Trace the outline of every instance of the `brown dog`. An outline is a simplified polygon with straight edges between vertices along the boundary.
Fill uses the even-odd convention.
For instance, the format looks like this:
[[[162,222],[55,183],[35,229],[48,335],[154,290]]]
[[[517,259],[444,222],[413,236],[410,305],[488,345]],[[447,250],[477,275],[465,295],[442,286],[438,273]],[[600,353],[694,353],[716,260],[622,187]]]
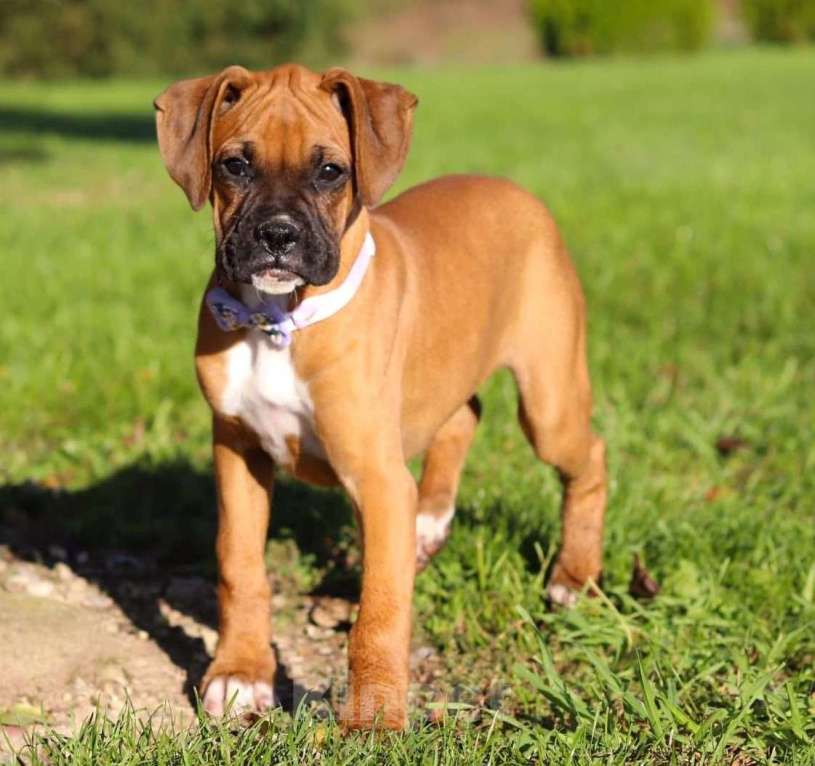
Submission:
[[[416,187],[374,209],[401,169],[408,150],[416,98],[400,87],[361,79],[337,68],[320,75],[296,65],[255,73],[233,66],[214,76],[175,83],[156,100],[159,146],[170,176],[184,189],[194,210],[211,200],[217,244],[215,269],[200,313],[196,360],[200,386],[213,411],[213,452],[218,491],[219,645],[203,684],[205,709],[220,715],[231,700],[239,708],[262,709],[273,704],[275,662],[270,646],[270,598],[263,558],[275,465],[307,481],[344,486],[355,506],[364,549],[360,612],[349,639],[349,695],[341,716],[346,728],[369,727],[378,715],[388,728],[405,727],[413,574],[444,542],[452,517],[460,473],[479,418],[478,387],[498,368],[510,368],[520,389],[519,423],[539,458],[557,468],[564,483],[562,547],[548,585],[551,600],[565,605],[600,576],[606,481],[603,441],[590,430],[591,391],[585,356],[584,303],[579,283],[551,217],[539,201],[506,180],[448,176]],[[418,489],[405,460],[424,452],[423,474]]]

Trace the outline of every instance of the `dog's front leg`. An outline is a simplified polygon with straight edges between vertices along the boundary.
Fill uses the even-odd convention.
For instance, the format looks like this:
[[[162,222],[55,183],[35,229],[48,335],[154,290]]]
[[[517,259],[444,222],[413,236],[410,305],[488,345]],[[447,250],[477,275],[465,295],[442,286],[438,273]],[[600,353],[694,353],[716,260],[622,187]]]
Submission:
[[[362,590],[359,614],[351,632],[349,644],[349,689],[341,717],[345,729],[371,728],[374,724],[393,729],[403,729],[407,723],[407,696],[412,593],[415,569],[415,520],[417,496],[416,483],[405,466],[400,451],[390,459],[374,458],[357,473],[346,477],[344,482],[357,507],[363,548]]]
[[[216,547],[218,566],[219,639],[215,657],[202,683],[205,710],[214,715],[222,715],[232,703],[231,712],[260,711],[274,705],[273,682],[276,662],[270,646],[270,591],[265,570],[264,559],[273,472],[271,460],[258,448],[248,443],[238,427],[217,417],[213,420],[213,452],[218,501],[218,531]]]

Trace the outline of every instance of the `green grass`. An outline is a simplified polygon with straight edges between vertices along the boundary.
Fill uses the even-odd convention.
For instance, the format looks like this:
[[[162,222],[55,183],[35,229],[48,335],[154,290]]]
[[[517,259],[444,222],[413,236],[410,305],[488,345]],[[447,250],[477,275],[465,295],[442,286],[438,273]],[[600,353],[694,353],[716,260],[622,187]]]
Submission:
[[[815,279],[811,260],[815,251],[815,51],[753,51],[639,61],[622,60],[473,72],[451,70],[388,72],[420,95],[412,153],[398,188],[452,170],[508,175],[546,199],[562,228],[587,290],[597,427],[609,441],[611,480],[604,587],[606,596],[554,614],[545,609],[543,576],[557,544],[557,485],[549,471],[536,464],[516,425],[512,384],[500,376],[486,387],[484,422],[468,463],[452,541],[416,584],[415,625],[444,655],[448,670],[438,686],[460,687],[460,706],[442,727],[423,724],[423,709],[407,736],[341,738],[333,724],[281,713],[244,733],[206,723],[189,733],[153,735],[129,717],[89,726],[75,738],[47,744],[49,763],[558,763],[815,762]],[[196,304],[213,257],[208,217],[194,214],[166,176],[151,138],[150,100],[164,83],[2,84],[0,227],[4,272],[0,285],[0,455],[0,511],[32,481],[63,487],[61,519],[79,538],[146,548],[170,529],[166,551],[211,562],[207,414],[196,390],[191,360]],[[322,521],[349,534],[341,500],[287,487],[275,534],[299,543],[303,583],[318,579],[330,565],[303,531]],[[664,590],[653,602],[637,603],[626,594],[633,553],[641,554]],[[738,436],[744,447],[724,457],[715,446],[720,436]],[[492,706],[480,702],[485,687],[499,691]],[[51,500],[37,500],[44,515]]]

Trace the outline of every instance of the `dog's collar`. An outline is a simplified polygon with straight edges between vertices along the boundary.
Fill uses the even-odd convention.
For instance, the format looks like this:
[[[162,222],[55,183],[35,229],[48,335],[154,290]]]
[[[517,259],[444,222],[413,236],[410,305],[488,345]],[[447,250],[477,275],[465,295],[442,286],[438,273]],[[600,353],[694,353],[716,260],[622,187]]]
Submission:
[[[220,287],[210,290],[206,296],[206,303],[220,329],[226,332],[244,328],[256,328],[265,333],[276,347],[285,349],[291,342],[293,332],[328,318],[342,309],[353,298],[361,284],[376,249],[372,235],[368,232],[357,257],[345,279],[336,289],[303,300],[292,312],[284,311],[272,302],[265,302],[254,308],[250,308]]]

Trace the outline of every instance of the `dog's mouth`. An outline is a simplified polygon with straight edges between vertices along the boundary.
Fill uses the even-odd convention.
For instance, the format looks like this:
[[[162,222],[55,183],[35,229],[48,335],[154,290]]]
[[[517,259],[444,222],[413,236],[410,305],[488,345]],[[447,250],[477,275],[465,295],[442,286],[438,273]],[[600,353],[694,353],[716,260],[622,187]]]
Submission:
[[[305,283],[305,279],[295,272],[278,268],[266,268],[257,269],[251,276],[251,284],[257,290],[269,294],[283,294],[291,292],[298,287]]]
[[[236,233],[225,238],[216,248],[216,267],[225,280],[240,284],[250,285],[259,292],[274,295],[289,293],[302,285],[325,285],[336,273],[339,263],[339,245],[327,238],[312,236],[311,240],[299,242],[298,246],[284,252],[270,254],[255,243],[243,241]]]

